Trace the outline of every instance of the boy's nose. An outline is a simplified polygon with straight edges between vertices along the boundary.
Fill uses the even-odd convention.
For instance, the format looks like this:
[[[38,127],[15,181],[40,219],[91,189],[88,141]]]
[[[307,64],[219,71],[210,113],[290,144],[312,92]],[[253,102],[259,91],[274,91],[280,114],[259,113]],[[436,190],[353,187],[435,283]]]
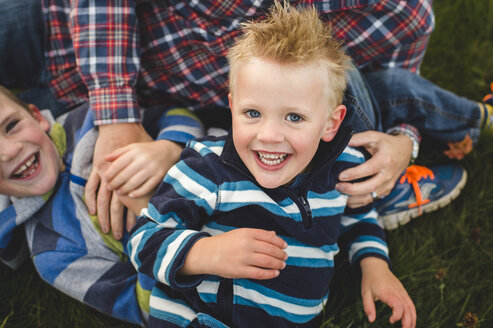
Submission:
[[[0,145],[0,161],[3,162],[8,162],[15,158],[18,155],[22,149],[22,143],[18,142],[1,142]]]
[[[284,141],[284,137],[282,132],[282,128],[277,124],[271,123],[264,123],[257,135],[258,140],[265,142],[274,143],[279,143]]]

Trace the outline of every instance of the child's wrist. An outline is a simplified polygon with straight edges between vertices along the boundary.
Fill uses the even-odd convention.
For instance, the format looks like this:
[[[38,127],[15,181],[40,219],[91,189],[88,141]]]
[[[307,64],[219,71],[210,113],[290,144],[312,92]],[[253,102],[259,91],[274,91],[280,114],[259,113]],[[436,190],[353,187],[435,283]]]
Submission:
[[[208,258],[207,254],[208,244],[210,237],[204,237],[197,240],[192,246],[189,251],[187,255],[183,266],[178,272],[178,274],[183,275],[190,275],[207,274],[207,266]]]
[[[381,269],[381,268],[388,269],[388,263],[384,260],[380,258],[376,257],[368,257],[361,259],[360,264],[360,265],[363,275],[366,271],[376,269],[376,268]]]

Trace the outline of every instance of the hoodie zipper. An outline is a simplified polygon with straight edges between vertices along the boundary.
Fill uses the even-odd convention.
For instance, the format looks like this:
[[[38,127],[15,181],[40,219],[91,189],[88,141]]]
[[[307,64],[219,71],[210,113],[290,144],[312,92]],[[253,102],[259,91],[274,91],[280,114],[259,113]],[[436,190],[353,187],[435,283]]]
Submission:
[[[299,208],[302,219],[303,229],[307,230],[311,229],[313,225],[312,212],[306,197],[302,194],[298,196],[293,194],[293,193],[289,188],[283,187],[278,188],[285,190],[289,194],[294,195],[290,197],[292,197]],[[244,171],[237,166],[225,160],[221,159],[224,164],[229,166],[233,168],[247,177],[253,182],[257,184],[257,183],[251,174]],[[259,188],[263,189],[260,185]],[[301,207],[300,205],[301,202]]]
[[[303,209],[303,211],[301,211],[302,217],[302,221],[304,229],[307,230],[311,229],[313,225],[312,211],[311,210],[309,204],[307,200],[304,196],[299,196],[299,198],[298,198],[301,202]]]

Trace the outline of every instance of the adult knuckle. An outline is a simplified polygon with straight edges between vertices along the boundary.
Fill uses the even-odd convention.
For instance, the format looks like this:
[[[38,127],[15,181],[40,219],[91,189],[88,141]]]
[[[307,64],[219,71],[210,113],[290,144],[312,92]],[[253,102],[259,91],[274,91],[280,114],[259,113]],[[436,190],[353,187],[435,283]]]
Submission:
[[[386,154],[382,156],[382,160],[385,165],[392,165],[393,163],[393,159],[392,155],[388,154]]]

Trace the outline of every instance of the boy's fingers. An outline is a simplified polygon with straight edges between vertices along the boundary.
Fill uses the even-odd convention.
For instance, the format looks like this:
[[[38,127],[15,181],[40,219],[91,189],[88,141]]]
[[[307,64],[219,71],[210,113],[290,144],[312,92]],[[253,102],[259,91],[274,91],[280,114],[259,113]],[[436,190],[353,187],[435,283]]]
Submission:
[[[124,207],[123,205],[115,194],[113,194],[111,199],[110,210],[110,214],[111,228],[114,238],[118,240],[121,239],[123,232],[124,211]]]
[[[112,153],[106,155],[104,158],[105,161],[113,161],[117,158],[119,157],[126,152],[129,146],[129,145],[115,149]]]
[[[277,246],[283,249],[287,247],[287,243],[281,238],[276,235],[274,231],[271,231],[259,229],[250,229],[255,235],[255,239],[261,241],[267,242]]]
[[[111,186],[116,189],[124,180],[120,178],[118,181],[114,181],[116,176],[118,178],[121,174],[122,176],[122,170],[123,170],[130,164],[131,160],[126,158],[126,156],[122,156],[115,161],[110,164],[106,169],[103,176],[104,181],[110,182],[111,180]]]
[[[137,189],[129,191],[129,197],[130,197],[134,198],[143,196],[149,194],[154,191],[160,182],[157,178],[153,177],[152,178],[148,180]]]
[[[244,275],[242,275],[242,278],[261,280],[264,280],[276,278],[280,273],[280,271],[279,270],[271,269],[265,269],[257,267],[250,266],[246,271]]]
[[[411,326],[412,328],[416,327],[417,319],[417,315],[415,306],[411,299],[409,297],[409,301],[411,304],[411,309],[412,319]]]
[[[256,253],[266,255],[270,257],[278,259],[283,261],[287,259],[287,254],[282,248],[277,245],[270,243],[262,241],[259,241],[253,244],[253,251]]]
[[[391,323],[394,323],[402,319],[403,319],[404,309],[405,306],[401,303],[400,305],[399,303],[392,306],[390,304],[388,305],[392,307],[392,314],[389,319],[390,324]],[[405,323],[403,322],[402,322],[403,324]]]
[[[286,267],[286,263],[282,260],[278,258],[259,253],[256,253],[251,256],[251,263],[248,264],[250,265],[261,268],[266,269],[274,269],[281,270],[285,268]]]
[[[132,229],[135,224],[137,219],[135,214],[131,211],[128,208],[127,210],[126,228],[127,232],[128,232]]]
[[[405,328],[414,328],[416,325],[416,321],[417,317],[415,308],[413,302],[409,299],[407,306],[405,307],[403,316],[402,321],[402,327]]]
[[[84,189],[84,194],[85,202],[91,215],[95,215],[97,210],[96,205],[96,199],[97,191],[99,186],[100,180],[99,176],[94,169],[92,169]]]
[[[364,291],[366,292],[362,292],[362,299],[363,303],[364,311],[367,316],[369,322],[373,322],[375,320],[376,316],[376,311],[374,301],[372,295],[370,291]]]
[[[98,220],[100,224],[103,233],[108,233],[110,228],[109,225],[109,209],[111,198],[112,192],[107,189],[105,184],[102,180],[97,196],[97,210]]]
[[[121,180],[126,175],[126,181],[121,181],[118,191],[119,194],[123,194],[125,195],[134,190],[138,188],[144,184],[148,178],[147,174],[142,171],[138,171],[135,173],[130,168],[127,170],[125,170],[113,180]]]

